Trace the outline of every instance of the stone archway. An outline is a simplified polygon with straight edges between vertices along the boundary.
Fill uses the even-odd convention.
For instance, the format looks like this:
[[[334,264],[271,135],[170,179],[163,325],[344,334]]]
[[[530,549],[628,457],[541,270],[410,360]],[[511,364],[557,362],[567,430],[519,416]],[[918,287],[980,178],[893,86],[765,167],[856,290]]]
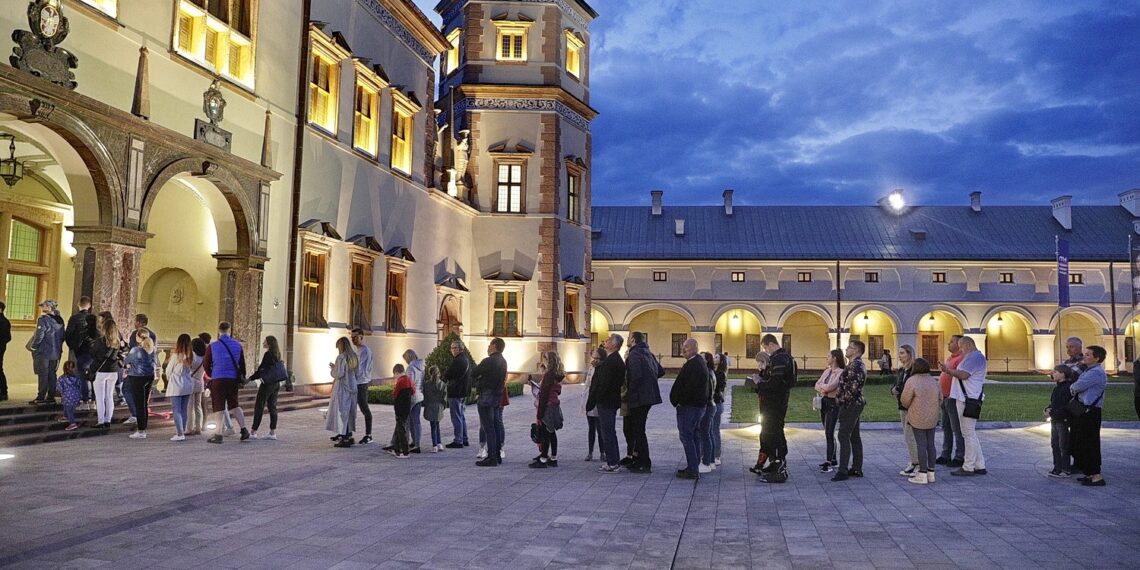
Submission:
[[[463,324],[461,320],[461,304],[459,299],[455,295],[449,294],[442,300],[437,321],[438,335],[438,340],[441,341],[449,335],[453,333],[461,337],[463,333]]]

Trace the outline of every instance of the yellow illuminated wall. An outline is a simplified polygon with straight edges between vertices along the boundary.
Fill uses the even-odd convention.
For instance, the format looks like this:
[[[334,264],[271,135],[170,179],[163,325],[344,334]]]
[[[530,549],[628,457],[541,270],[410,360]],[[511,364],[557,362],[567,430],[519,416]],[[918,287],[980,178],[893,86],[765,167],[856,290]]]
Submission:
[[[1032,335],[1029,323],[1018,313],[1003,311],[992,317],[987,324],[985,353],[989,362],[988,371],[992,373],[1009,371],[1018,372],[1029,370],[1034,367],[1032,348]]]
[[[1081,338],[1084,346],[1095,345],[1100,344],[1101,340],[1102,331],[1091,318],[1085,315],[1073,312],[1069,312],[1061,317],[1057,334],[1062,348],[1066,339],[1075,336]]]
[[[883,312],[875,310],[857,312],[852,321],[850,329],[851,335],[858,335],[863,342],[868,344],[865,358],[870,359],[877,358],[881,355],[871,353],[872,348],[868,339],[873,336],[883,336],[883,347],[891,352],[893,362],[897,361],[896,330],[891,318]],[[877,365],[873,369],[878,370]]]
[[[641,331],[647,334],[649,346],[652,352],[664,357],[666,365],[680,364],[679,360],[675,362],[670,361],[671,349],[671,335],[675,333],[689,335],[691,328],[688,321],[680,314],[669,310],[656,309],[640,314],[629,322],[629,332]],[[705,350],[711,349],[711,347],[700,347]]]
[[[938,363],[943,361],[948,357],[947,346],[951,336],[963,334],[963,328],[959,320],[951,313],[944,311],[934,311],[923,315],[919,322],[917,340],[915,345],[916,356],[925,358],[931,363],[932,367],[936,367]],[[927,338],[934,339],[928,342]],[[932,344],[927,346],[927,342]]]
[[[728,311],[719,318],[715,325],[715,332],[722,335],[722,351],[730,355],[737,360],[744,360],[746,355],[746,335],[762,335],[762,330],[760,321],[755,315],[747,311],[736,309]]]
[[[597,343],[601,343],[610,334],[609,329],[609,322],[602,313],[595,309],[591,311],[591,316],[590,329],[592,334],[596,335]],[[595,349],[597,345],[595,344]]]
[[[830,336],[828,327],[825,321],[818,315],[809,311],[799,311],[791,315],[786,319],[782,330],[784,335],[790,335],[791,352],[801,367],[814,370],[826,367],[828,353],[832,349]]]

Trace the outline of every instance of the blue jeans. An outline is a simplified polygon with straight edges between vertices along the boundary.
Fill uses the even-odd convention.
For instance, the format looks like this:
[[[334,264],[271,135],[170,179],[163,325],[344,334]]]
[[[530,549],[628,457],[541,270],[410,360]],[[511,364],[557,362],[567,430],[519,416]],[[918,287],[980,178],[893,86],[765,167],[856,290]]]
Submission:
[[[712,437],[712,445],[715,459],[721,458],[721,436],[720,427],[722,420],[724,408],[723,402],[715,404],[715,411],[710,428],[710,432]]]
[[[481,427],[481,441],[485,439],[488,454],[488,458],[498,459],[500,455],[502,442],[499,439],[499,432],[496,426],[496,416],[501,417],[502,409],[489,406],[478,406],[478,410]]]
[[[93,363],[93,357],[89,355],[75,355],[76,367],[76,374],[82,379],[80,383],[81,389],[81,401],[88,401],[93,400],[91,383],[86,380],[87,376],[86,371]]]
[[[609,408],[597,406],[598,415],[599,435],[601,439],[601,456],[609,466],[615,466],[620,464],[620,457],[619,446],[616,434],[616,420],[617,408]]]
[[[505,443],[505,427],[503,417],[503,409],[501,406],[494,408],[494,415],[495,425],[500,451]]]
[[[422,431],[421,423],[422,419],[422,412],[423,402],[412,404],[409,420],[409,434],[410,446],[414,448],[419,448]]]
[[[1053,458],[1053,470],[1072,471],[1071,436],[1070,425],[1068,421],[1064,420],[1054,420],[1050,422],[1051,430],[1051,446]]]
[[[465,398],[448,398],[450,415],[454,431],[454,438],[453,442],[466,445],[470,442],[468,440],[467,425],[465,414],[465,406],[466,408]]]
[[[941,421],[943,433],[943,443],[940,457],[949,460],[963,460],[965,448],[964,438],[957,413],[956,399],[946,398],[942,403]]]
[[[715,404],[710,404],[705,407],[697,428],[697,439],[699,446],[700,463],[708,465],[713,464],[715,458],[713,444],[711,425],[716,408]]]
[[[173,417],[177,434],[184,434],[186,430],[188,407],[190,396],[184,395],[182,396],[174,396],[172,399],[172,407]]]
[[[136,410],[136,404],[129,384],[130,380],[126,377],[122,377],[122,386],[121,391],[123,399],[126,403],[131,417],[137,417]]]
[[[433,447],[441,444],[441,436],[440,421],[429,421],[430,433],[432,444]]]
[[[699,460],[699,446],[697,436],[697,429],[701,419],[705,412],[705,407],[697,406],[678,406],[677,411],[677,425],[680,439],[684,449],[686,464],[686,470],[692,473],[698,473]]]
[[[63,408],[64,414],[70,424],[74,424],[77,423],[76,414],[76,407],[72,406],[64,405]]]

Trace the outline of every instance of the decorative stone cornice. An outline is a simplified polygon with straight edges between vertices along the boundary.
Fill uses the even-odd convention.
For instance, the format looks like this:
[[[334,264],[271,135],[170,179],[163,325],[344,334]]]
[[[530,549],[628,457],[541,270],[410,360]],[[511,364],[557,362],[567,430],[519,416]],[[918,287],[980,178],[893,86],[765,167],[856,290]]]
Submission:
[[[538,86],[484,85],[462,85],[457,90],[453,112],[459,116],[469,110],[495,110],[514,111],[555,112],[585,132],[589,132],[590,122],[598,115],[596,111],[560,87]],[[447,114],[439,114],[442,119]]]
[[[519,3],[534,3],[555,4],[573,21],[578,25],[586,28],[589,24],[577,9],[570,5],[567,0],[513,0]],[[452,2],[443,9],[442,13],[443,21],[447,22],[458,16],[458,12],[465,3],[461,0],[457,0]],[[597,18],[597,13],[582,0],[576,0],[575,3],[592,18]]]
[[[399,2],[392,2],[388,0],[356,0],[397,37],[407,47],[430,67],[435,57],[448,49],[449,45],[445,37],[419,13]]]

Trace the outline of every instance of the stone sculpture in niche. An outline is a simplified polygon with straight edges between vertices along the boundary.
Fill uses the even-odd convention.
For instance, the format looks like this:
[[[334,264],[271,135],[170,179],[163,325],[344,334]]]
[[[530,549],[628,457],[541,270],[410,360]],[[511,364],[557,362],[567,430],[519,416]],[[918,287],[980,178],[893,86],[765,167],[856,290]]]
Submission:
[[[9,58],[12,66],[63,87],[73,89],[78,85],[71,70],[77,68],[77,58],[68,50],[56,46],[69,34],[69,21],[63,14],[60,0],[35,0],[29,3],[27,12],[30,31],[22,30],[14,30],[11,37],[17,44]]]

